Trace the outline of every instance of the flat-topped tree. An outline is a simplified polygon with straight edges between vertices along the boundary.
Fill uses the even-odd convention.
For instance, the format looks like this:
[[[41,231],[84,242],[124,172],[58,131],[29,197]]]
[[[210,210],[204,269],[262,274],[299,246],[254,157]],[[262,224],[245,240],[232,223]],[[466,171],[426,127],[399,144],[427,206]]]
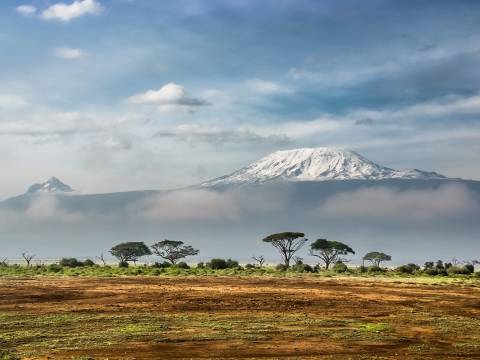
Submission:
[[[139,258],[147,255],[151,255],[150,249],[142,242],[125,242],[119,244],[115,246],[110,249],[110,253],[115,257],[122,263],[133,261],[135,265]]]
[[[380,266],[381,262],[385,261],[389,261],[391,260],[391,256],[386,254],[382,252],[373,251],[366,254],[363,258],[363,260],[366,260],[371,262],[373,266],[378,267]]]
[[[299,232],[283,232],[270,235],[264,238],[263,242],[269,243],[277,249],[280,253],[286,267],[290,267],[290,262],[294,254],[303,247],[303,245],[309,240],[304,237],[306,234]]]
[[[155,244],[151,246],[153,253],[161,257],[162,258],[171,262],[171,264],[176,264],[177,261],[188,256],[194,256],[198,254],[199,250],[193,248],[192,246],[186,245],[181,241],[168,240],[166,239]]]
[[[335,263],[339,261],[343,261],[345,260],[341,257],[350,254],[355,254],[353,249],[347,245],[341,242],[335,241],[331,241],[324,239],[318,239],[310,245],[310,255],[320,258],[325,264],[325,269],[328,269],[330,265]]]

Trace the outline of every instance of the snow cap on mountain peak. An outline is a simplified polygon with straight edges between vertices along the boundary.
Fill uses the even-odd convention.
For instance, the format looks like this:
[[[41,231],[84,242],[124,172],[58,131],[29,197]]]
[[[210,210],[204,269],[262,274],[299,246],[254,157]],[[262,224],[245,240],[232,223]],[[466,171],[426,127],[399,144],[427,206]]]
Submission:
[[[74,191],[70,186],[64,183],[55,177],[52,177],[43,183],[32,184],[27,191],[28,194],[41,193],[70,193]]]
[[[416,170],[399,171],[379,165],[365,158],[356,152],[340,148],[318,147],[316,148],[305,148],[276,151],[254,163],[229,175],[205,182],[202,186],[221,186],[237,184],[247,184],[262,183],[272,181],[314,181],[337,180],[371,180],[394,179],[440,179],[445,177],[436,173]]]

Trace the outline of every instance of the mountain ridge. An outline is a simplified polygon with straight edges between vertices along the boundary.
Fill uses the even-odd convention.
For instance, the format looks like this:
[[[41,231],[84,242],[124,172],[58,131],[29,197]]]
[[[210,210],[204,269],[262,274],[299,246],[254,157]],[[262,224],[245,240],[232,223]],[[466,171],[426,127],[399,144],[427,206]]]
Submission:
[[[259,184],[272,181],[315,181],[338,180],[374,180],[397,179],[449,179],[445,176],[434,172],[429,172],[416,169],[402,171],[379,165],[367,159],[354,151],[338,148],[317,147],[319,148],[304,148],[276,151],[247,166],[227,175],[204,182],[200,185],[204,187],[209,187],[248,184]]]
[[[47,193],[72,193],[76,191],[68,185],[59,180],[57,177],[52,177],[46,181],[42,183],[36,183],[30,186],[27,191],[26,194]]]

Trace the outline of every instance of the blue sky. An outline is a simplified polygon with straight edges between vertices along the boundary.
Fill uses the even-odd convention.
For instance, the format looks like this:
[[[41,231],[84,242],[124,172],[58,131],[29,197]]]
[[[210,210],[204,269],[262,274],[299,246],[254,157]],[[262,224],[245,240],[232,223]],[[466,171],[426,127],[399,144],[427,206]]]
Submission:
[[[16,1],[4,0],[0,4],[0,150],[2,157],[1,198],[21,192],[30,184],[55,175],[76,188],[88,192],[178,187],[228,173],[274,150],[308,146],[339,146],[355,150],[376,162],[395,168],[419,168],[438,171],[449,176],[480,179],[478,160],[480,152],[480,70],[480,3],[476,1],[304,1],[300,0],[244,1],[63,0],[64,4],[51,0]]]

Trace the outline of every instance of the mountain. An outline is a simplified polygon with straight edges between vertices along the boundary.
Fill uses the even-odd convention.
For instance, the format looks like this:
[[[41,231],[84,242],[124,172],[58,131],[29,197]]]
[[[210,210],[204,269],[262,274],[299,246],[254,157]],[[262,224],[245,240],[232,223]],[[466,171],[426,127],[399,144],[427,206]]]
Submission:
[[[275,181],[315,181],[338,180],[372,180],[405,179],[428,180],[448,178],[435,172],[427,172],[416,169],[403,171],[396,170],[376,164],[355,152],[343,149],[320,147],[318,148],[305,148],[282,151],[277,151],[248,166],[236,171],[231,174],[202,183],[201,187],[221,187],[230,185],[249,184],[260,184]]]
[[[64,183],[55,177],[51,177],[50,179],[43,183],[38,183],[34,184],[27,189],[27,194],[48,193],[71,193],[75,191],[68,185]]]

